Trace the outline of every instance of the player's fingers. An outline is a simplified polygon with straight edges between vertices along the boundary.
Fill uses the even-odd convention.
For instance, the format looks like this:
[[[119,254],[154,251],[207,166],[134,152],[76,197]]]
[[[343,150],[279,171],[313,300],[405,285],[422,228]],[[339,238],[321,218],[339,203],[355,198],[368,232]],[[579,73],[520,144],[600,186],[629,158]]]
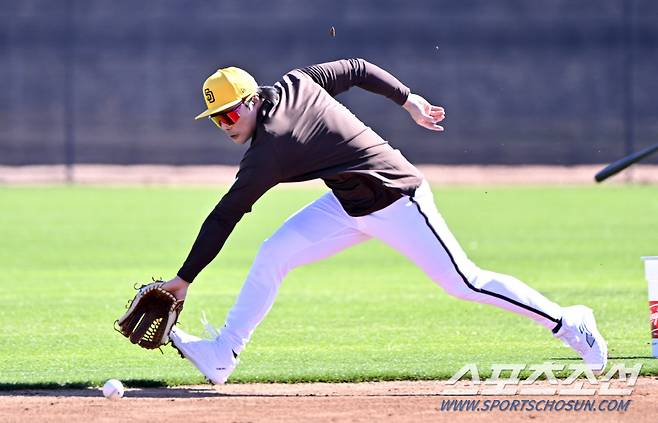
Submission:
[[[433,131],[442,131],[445,129],[437,123],[435,123],[427,121],[421,121],[423,122],[418,122],[419,125],[424,127]]]
[[[432,120],[436,122],[437,121],[443,120],[445,118],[445,114],[440,113],[436,113],[431,115]]]
[[[442,115],[433,115],[435,116],[430,116],[430,118],[429,119],[425,119],[426,122],[432,125],[433,125],[444,120],[444,116]]]
[[[422,116],[418,119],[421,121],[433,121],[434,118],[429,114],[424,112],[420,115]]]
[[[443,112],[445,111],[443,107],[437,106],[433,106],[432,104],[431,109],[433,111],[439,111]]]

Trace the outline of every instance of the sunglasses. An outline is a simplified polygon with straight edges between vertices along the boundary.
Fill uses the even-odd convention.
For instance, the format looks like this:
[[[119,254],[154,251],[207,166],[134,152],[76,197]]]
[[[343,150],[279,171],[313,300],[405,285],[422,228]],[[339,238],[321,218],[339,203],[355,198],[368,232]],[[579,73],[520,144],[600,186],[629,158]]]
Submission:
[[[240,116],[240,107],[243,105],[240,103],[229,110],[218,113],[208,116],[209,119],[216,125],[221,128],[224,126],[230,126],[235,124],[239,120]]]

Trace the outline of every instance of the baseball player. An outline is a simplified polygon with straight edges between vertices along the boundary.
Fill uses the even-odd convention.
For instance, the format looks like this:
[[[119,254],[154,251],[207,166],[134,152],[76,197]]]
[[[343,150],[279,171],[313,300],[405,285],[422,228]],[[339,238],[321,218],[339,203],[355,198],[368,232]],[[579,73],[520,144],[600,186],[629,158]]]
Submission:
[[[607,344],[597,329],[592,311],[584,306],[561,307],[514,277],[482,269],[471,261],[454,237],[434,204],[433,195],[422,174],[399,152],[333,97],[355,86],[387,98],[403,107],[417,124],[433,131],[443,131],[444,109],[429,103],[384,70],[362,59],[349,59],[314,65],[290,71],[271,87],[259,86],[246,71],[233,67],[220,69],[204,82],[203,91],[207,109],[195,118],[208,118],[237,144],[249,144],[240,165],[235,182],[205,220],[187,258],[175,277],[161,287],[183,300],[192,281],[216,256],[239,220],[265,192],[279,183],[322,179],[331,190],[292,215],[274,234],[262,243],[238,297],[221,330],[213,339],[201,339],[174,327],[170,335],[173,345],[213,383],[223,384],[236,366],[238,356],[272,306],[282,280],[293,268],[329,257],[353,245],[377,238],[407,257],[448,293],[459,298],[489,304],[528,317],[546,328],[578,353],[595,374],[602,372],[607,362]]]

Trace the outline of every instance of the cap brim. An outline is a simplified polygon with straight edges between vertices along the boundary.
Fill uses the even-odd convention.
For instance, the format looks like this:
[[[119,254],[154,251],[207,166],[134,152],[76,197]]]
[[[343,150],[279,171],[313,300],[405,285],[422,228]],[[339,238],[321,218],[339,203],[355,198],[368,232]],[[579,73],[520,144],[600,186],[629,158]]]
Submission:
[[[242,100],[243,99],[239,99],[232,102],[216,107],[207,110],[195,117],[195,120],[197,120],[211,115],[217,113],[221,112],[226,109],[228,109],[239,104]]]

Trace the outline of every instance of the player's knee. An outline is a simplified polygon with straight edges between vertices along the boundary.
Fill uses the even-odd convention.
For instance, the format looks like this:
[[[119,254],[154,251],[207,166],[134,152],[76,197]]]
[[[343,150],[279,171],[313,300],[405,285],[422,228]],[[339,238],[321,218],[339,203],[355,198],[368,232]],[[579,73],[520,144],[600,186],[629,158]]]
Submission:
[[[487,270],[478,269],[478,273],[474,274],[470,281],[471,285],[475,287],[478,290],[494,290],[490,288],[497,283],[497,278],[498,274]]]
[[[254,266],[265,268],[274,268],[282,271],[288,267],[291,260],[290,249],[281,243],[275,238],[267,238],[261,245],[254,261]]]
[[[476,266],[470,266],[455,272],[444,275],[439,283],[448,294],[455,297],[466,300],[474,300],[478,297],[479,283],[482,279],[483,271]]]
[[[255,261],[260,265],[273,264],[277,264],[281,261],[281,257],[280,250],[276,244],[271,239],[267,239],[262,242],[257,253]]]

